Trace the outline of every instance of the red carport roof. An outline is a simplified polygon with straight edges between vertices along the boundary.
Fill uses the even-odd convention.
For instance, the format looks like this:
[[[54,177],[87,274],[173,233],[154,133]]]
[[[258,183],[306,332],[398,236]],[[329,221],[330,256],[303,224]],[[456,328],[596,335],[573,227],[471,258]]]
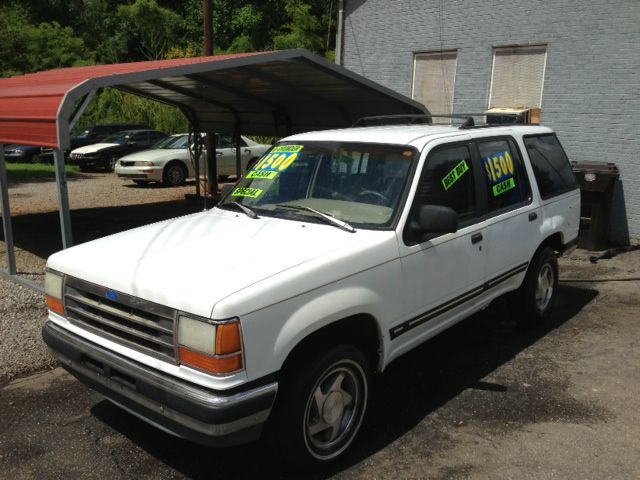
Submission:
[[[237,126],[246,134],[281,136],[307,130],[346,127],[361,117],[372,115],[426,113],[425,106],[304,50],[251,53],[57,69],[0,80],[0,143],[15,143],[60,148],[68,148],[70,118],[84,96],[102,87],[113,87],[178,107],[200,131],[230,132]]]

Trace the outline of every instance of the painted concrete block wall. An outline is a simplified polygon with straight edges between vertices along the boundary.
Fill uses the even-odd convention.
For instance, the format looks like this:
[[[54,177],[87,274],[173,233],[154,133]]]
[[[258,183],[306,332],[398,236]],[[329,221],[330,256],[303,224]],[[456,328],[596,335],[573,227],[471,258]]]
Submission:
[[[611,236],[612,240],[640,239],[640,0],[387,0],[346,0],[343,62],[346,67],[403,94],[411,96],[413,60],[414,52],[457,49],[458,55],[454,97],[454,113],[481,112],[487,108],[492,61],[492,48],[498,46],[547,44],[547,58],[542,105],[542,123],[556,130],[571,160],[616,162],[622,176],[615,193]]]

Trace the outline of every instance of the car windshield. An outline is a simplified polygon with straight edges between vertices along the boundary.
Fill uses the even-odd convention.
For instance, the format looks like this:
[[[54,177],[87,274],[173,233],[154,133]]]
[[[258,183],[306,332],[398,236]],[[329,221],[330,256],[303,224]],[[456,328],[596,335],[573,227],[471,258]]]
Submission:
[[[170,136],[162,139],[150,148],[154,149],[183,149],[187,148],[188,135],[184,135]]]
[[[296,142],[295,144],[281,143],[265,154],[238,183],[219,206],[223,208],[237,208],[236,202],[248,207],[260,215],[272,216],[309,221],[320,221],[318,211],[359,228],[383,229],[391,226],[397,214],[403,193],[416,152],[412,147],[375,144],[330,142]]]
[[[106,143],[121,144],[119,145],[125,144],[130,137],[130,132],[118,132],[106,137],[101,143]]]

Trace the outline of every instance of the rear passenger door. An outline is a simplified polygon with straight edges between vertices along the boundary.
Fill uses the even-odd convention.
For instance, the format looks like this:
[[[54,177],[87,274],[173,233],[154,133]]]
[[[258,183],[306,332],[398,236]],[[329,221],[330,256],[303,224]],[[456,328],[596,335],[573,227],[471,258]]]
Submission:
[[[540,241],[539,229],[541,222],[539,209],[532,204],[531,187],[517,142],[511,137],[481,138],[476,140],[477,150],[484,169],[483,193],[486,209],[486,241],[485,245],[487,254],[486,287],[489,293],[483,297],[483,302],[487,303],[493,298],[519,285],[526,271],[528,264]]]

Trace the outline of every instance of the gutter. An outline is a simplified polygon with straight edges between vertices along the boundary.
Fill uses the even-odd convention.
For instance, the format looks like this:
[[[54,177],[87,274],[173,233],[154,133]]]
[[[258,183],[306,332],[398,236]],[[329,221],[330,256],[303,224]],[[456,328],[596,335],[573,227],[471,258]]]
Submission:
[[[345,0],[338,0],[338,16],[337,21],[336,40],[336,44],[335,61],[337,65],[342,66],[343,48],[343,40],[344,18],[344,12]]]

